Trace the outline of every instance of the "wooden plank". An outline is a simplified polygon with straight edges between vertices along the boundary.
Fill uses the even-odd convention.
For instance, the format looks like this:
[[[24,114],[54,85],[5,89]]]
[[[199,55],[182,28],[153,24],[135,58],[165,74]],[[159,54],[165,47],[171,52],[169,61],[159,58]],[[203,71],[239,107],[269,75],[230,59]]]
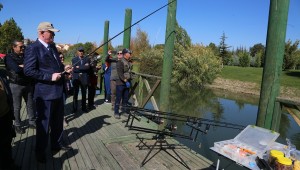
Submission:
[[[115,143],[114,143],[107,145],[107,147],[111,153],[118,162],[122,169],[139,169],[140,167],[129,155],[125,152],[121,146]]]
[[[142,167],[139,166],[148,153],[149,149],[140,150],[135,146],[140,142],[136,137],[136,132],[142,137],[152,138],[153,134],[146,134],[126,128],[124,121],[128,119],[122,116],[122,120],[118,120],[113,117],[113,112],[110,105],[106,104],[101,104],[96,109],[84,114],[78,112],[75,116],[71,114],[72,106],[72,98],[68,98],[65,109],[67,117],[69,117],[69,126],[65,128],[64,140],[73,147],[73,150],[67,151],[62,151],[52,156],[49,145],[47,149],[47,163],[43,164],[37,163],[35,159],[35,130],[31,129],[26,129],[26,134],[18,135],[14,138],[13,149],[14,158],[17,158],[16,163],[24,169],[42,170],[47,169],[51,170],[70,169],[74,170],[89,169],[105,169],[109,170],[122,169],[181,169],[186,168],[164,151],[161,151]],[[178,150],[178,153],[192,169],[204,167],[209,167],[212,163],[192,153],[188,150]],[[142,122],[135,121],[134,125],[142,127],[153,128],[157,128],[157,124],[151,122],[141,121]],[[26,120],[27,115],[25,108],[25,104],[22,104],[22,120]],[[97,96],[97,100],[102,100],[103,96]],[[171,141],[176,143],[177,141]]]
[[[286,109],[294,119],[296,123],[300,126],[300,117],[298,116],[299,112],[298,110],[293,108],[285,107]]]

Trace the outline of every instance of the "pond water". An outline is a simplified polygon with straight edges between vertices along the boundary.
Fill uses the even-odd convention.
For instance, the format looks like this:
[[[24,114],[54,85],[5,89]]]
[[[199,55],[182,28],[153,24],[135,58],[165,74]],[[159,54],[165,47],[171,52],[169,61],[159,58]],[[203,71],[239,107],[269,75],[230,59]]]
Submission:
[[[179,89],[172,89],[170,104],[170,109],[172,113],[200,118],[204,118],[217,121],[225,122],[242,125],[246,127],[248,125],[255,125],[257,116],[259,98],[251,96],[227,93],[225,91],[209,90],[210,89],[202,90],[197,90],[195,89],[187,91],[182,91]],[[220,164],[221,168],[230,169],[242,169],[244,168],[218,155],[209,149],[216,142],[224,140],[232,139],[240,133],[239,130],[220,127],[210,127],[207,134],[198,135],[197,141],[193,141],[181,138],[177,138],[177,140],[215,163],[220,159]],[[276,141],[286,145],[286,138],[289,138],[293,144],[295,144],[298,150],[300,149],[300,127],[288,113],[283,111],[280,126],[280,135]],[[183,123],[178,122],[177,127],[178,127],[177,131],[180,133],[189,133],[190,129]],[[146,107],[151,108],[150,103]],[[158,99],[159,95],[155,98]]]

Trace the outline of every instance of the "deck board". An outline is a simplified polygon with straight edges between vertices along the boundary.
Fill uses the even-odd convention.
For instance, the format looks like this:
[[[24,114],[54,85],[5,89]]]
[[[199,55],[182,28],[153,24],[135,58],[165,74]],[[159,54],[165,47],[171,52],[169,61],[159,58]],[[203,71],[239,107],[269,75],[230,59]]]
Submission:
[[[68,98],[65,109],[66,119],[69,125],[65,127],[64,136],[65,143],[71,145],[73,150],[59,152],[54,155],[50,152],[50,147],[47,148],[47,163],[43,164],[37,163],[35,159],[35,129],[28,129],[28,124],[27,115],[24,102],[22,103],[21,116],[26,132],[25,134],[18,134],[13,140],[13,156],[17,165],[25,170],[29,169],[34,170],[70,170],[95,169],[99,170],[144,169],[159,169],[163,170],[172,169],[188,169],[178,161],[162,150],[156,154],[157,148],[152,151],[146,164],[141,167],[141,163],[149,152],[149,148],[139,149],[138,145],[141,144],[136,134],[143,137],[151,138],[154,135],[130,130],[124,125],[128,117],[123,116],[119,119],[115,119],[111,108],[111,104],[103,104],[103,95],[97,95],[95,100],[98,105],[96,109],[86,113],[79,111],[76,113],[71,113],[72,108],[72,98]],[[184,149],[174,149],[175,153],[171,149],[167,149],[173,156],[179,159],[181,158],[186,165],[191,169],[214,169],[213,163],[202,156],[185,147]],[[155,127],[155,123],[146,123],[144,121],[134,123],[147,127]],[[147,145],[154,144],[154,140],[147,140]],[[173,143],[178,144],[174,139],[167,140]]]

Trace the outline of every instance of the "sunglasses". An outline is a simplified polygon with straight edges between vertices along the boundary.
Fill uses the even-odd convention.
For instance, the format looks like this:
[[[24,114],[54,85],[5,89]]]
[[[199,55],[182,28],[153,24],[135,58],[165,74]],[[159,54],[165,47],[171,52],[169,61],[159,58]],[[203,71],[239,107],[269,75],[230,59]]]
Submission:
[[[123,54],[121,53],[116,53],[119,54]]]

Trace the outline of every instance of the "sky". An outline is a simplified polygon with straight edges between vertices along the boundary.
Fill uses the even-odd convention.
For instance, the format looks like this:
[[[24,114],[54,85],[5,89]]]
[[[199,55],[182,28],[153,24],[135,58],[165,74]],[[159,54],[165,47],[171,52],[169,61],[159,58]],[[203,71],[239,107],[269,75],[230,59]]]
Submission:
[[[100,46],[103,41],[104,29],[105,21],[109,21],[109,38],[113,37],[124,30],[125,10],[132,9],[132,24],[138,21],[154,11],[167,4],[169,0],[84,0],[53,0],[49,1],[27,0],[0,0],[4,8],[0,12],[0,23],[2,24],[7,20],[13,18],[21,29],[24,37],[34,40],[37,38],[37,27],[40,22],[47,21],[51,22],[55,28],[62,30],[55,37],[55,42],[71,44],[90,42],[95,43]],[[212,42],[219,46],[221,36],[224,32],[227,38],[225,43],[233,48],[242,47],[248,48],[258,43],[265,45],[266,41],[270,0],[177,0],[177,6],[176,17],[179,25],[185,29],[191,38],[192,43],[207,45]],[[147,33],[151,45],[159,44],[163,44],[165,40],[167,13],[167,6],[131,28],[131,38],[135,37],[137,28]],[[293,42],[300,39],[300,0],[290,0],[289,12],[286,36],[286,40],[290,40]],[[123,39],[123,33],[111,41],[113,46],[122,45]]]

